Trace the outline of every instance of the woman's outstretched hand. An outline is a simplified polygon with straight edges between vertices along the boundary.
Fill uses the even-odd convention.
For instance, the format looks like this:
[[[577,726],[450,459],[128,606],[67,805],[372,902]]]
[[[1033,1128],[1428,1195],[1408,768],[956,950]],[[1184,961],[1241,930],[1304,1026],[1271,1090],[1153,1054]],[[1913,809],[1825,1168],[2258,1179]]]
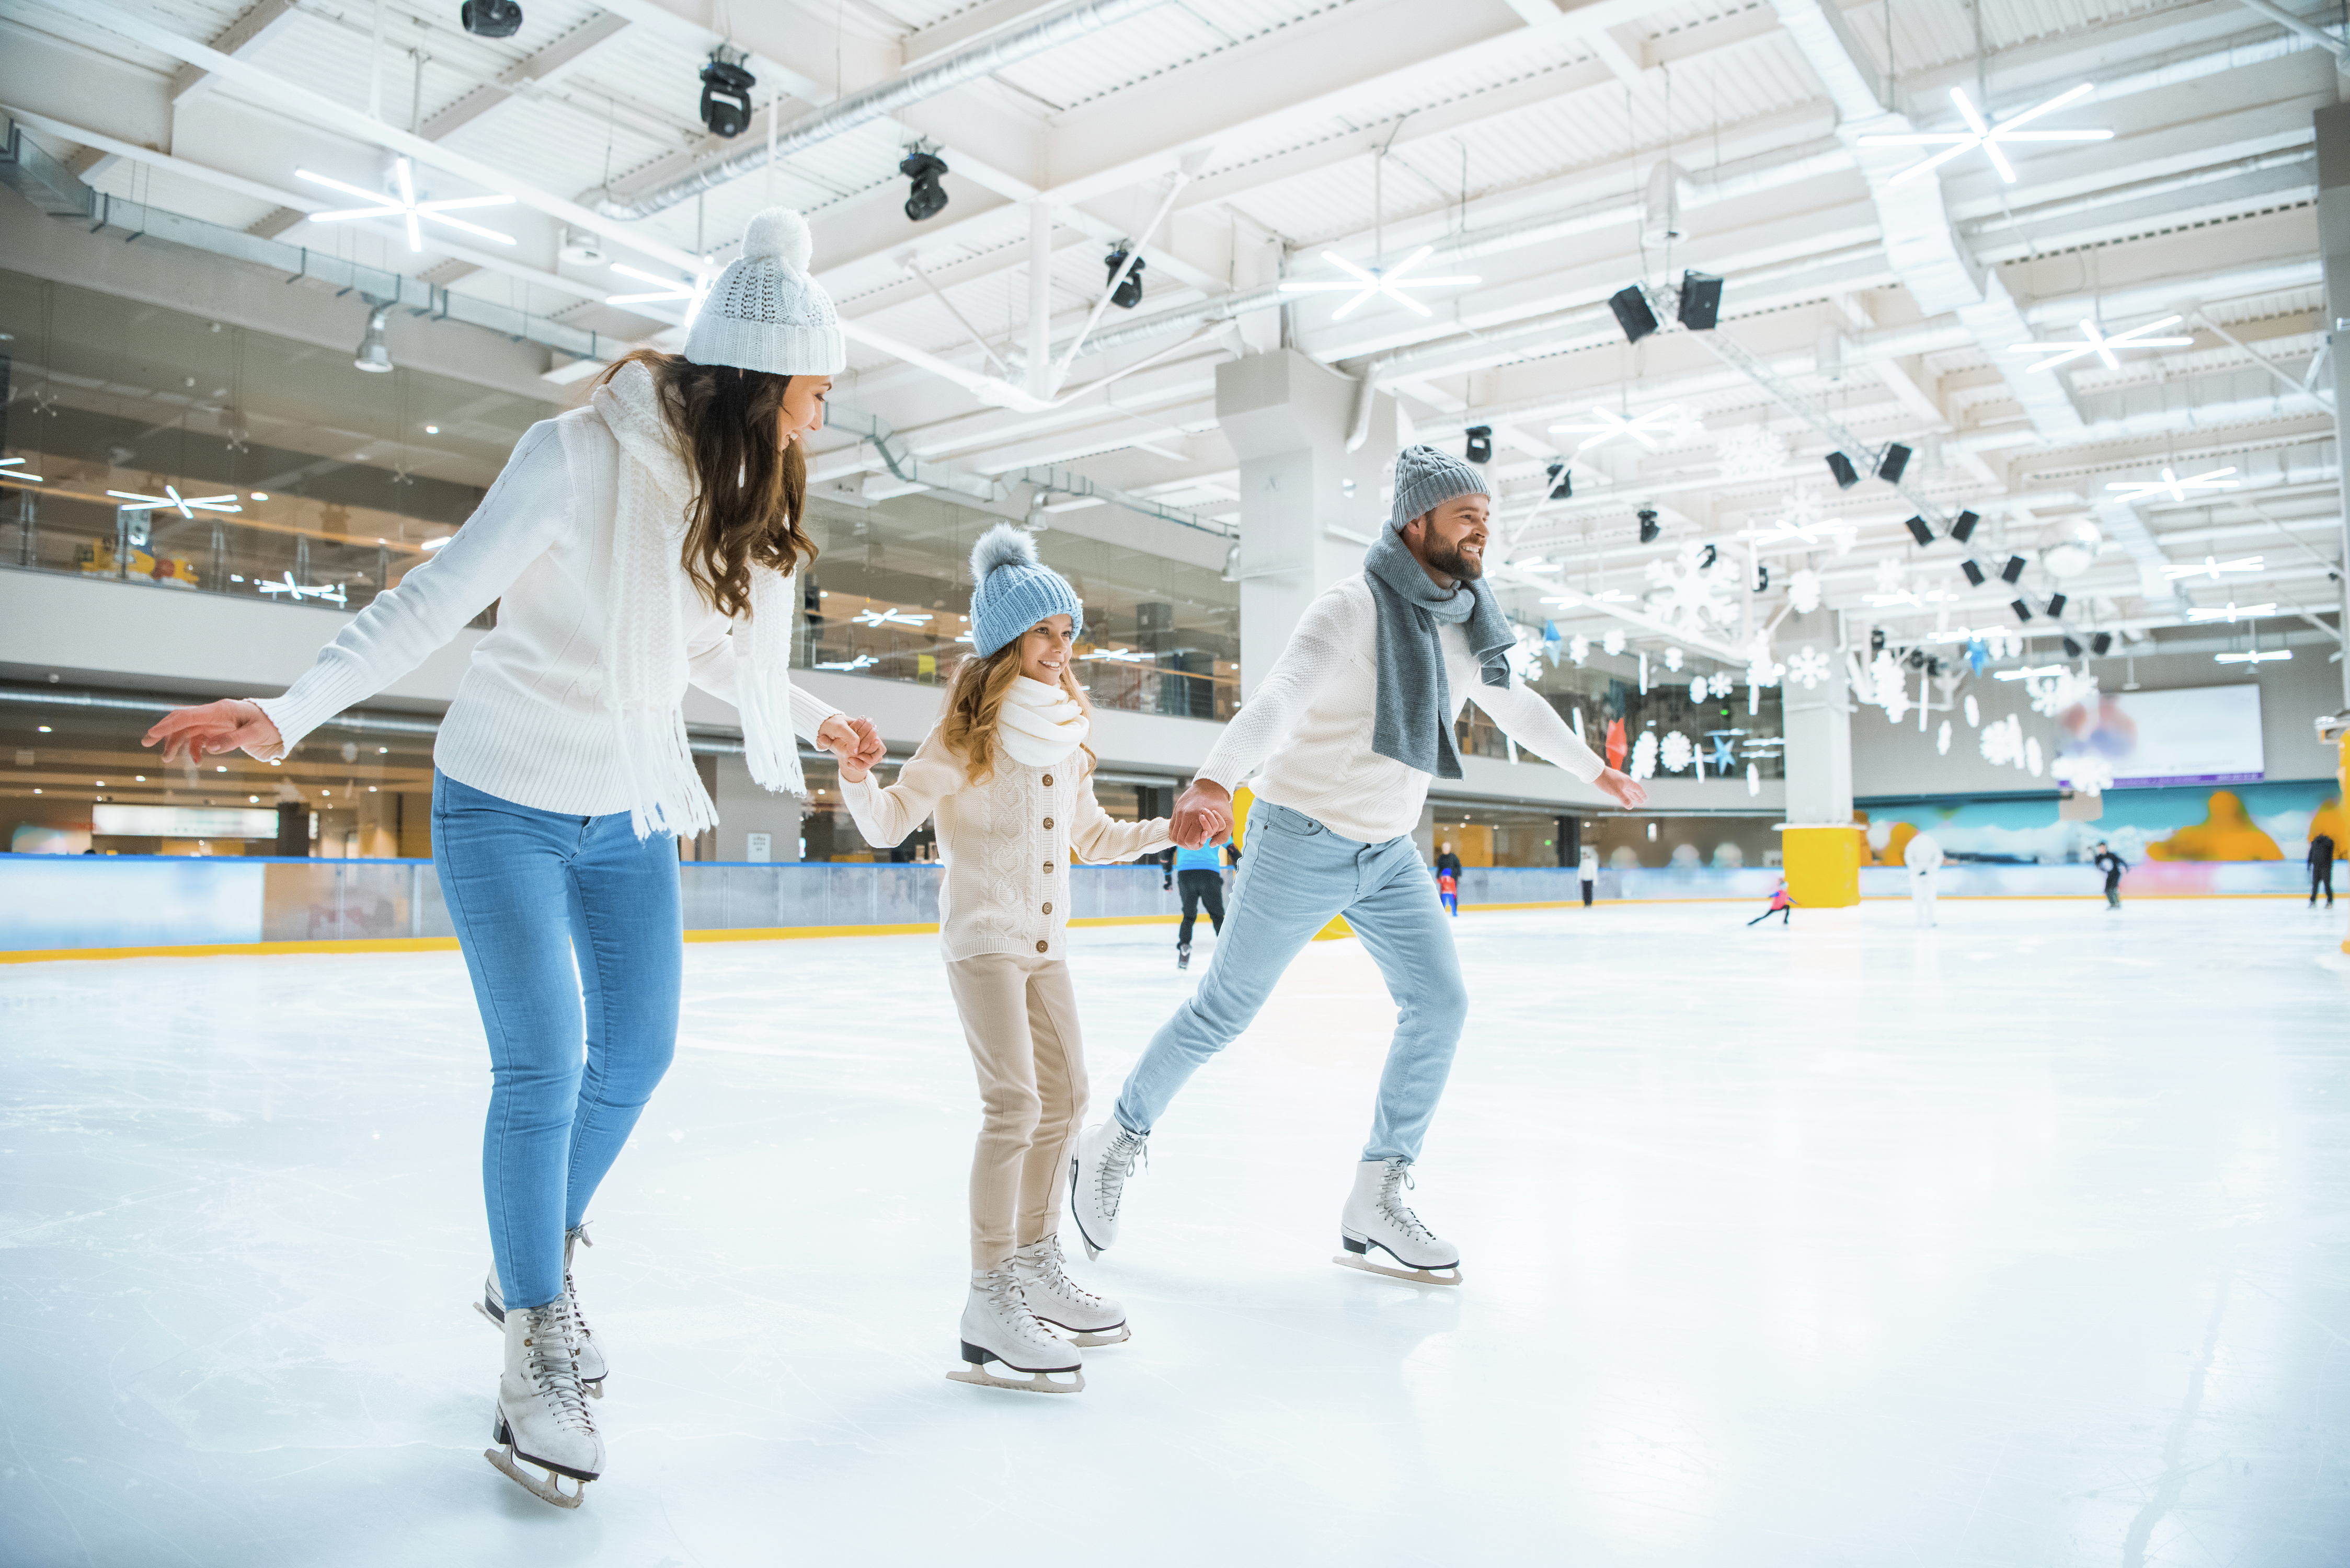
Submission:
[[[1615,799],[1624,809],[1637,809],[1646,802],[1647,793],[1642,785],[1622,772],[1611,768],[1604,770],[1594,782],[1598,788]]]
[[[224,700],[203,705],[172,710],[153,726],[141,740],[142,746],[161,745],[166,764],[194,763],[205,756],[242,749],[257,760],[269,761],[281,755],[284,749],[280,732],[258,704],[247,700]]]
[[[816,745],[833,753],[839,764],[840,775],[845,782],[864,782],[871,769],[886,756],[886,749],[870,718],[851,718],[836,713],[827,719],[816,732]]]

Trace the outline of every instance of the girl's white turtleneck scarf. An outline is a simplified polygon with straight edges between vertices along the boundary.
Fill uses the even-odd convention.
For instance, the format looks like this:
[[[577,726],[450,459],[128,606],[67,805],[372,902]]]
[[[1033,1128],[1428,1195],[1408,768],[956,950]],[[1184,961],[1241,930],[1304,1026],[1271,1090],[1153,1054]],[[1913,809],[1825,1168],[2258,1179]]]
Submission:
[[[1044,767],[1061,763],[1084,744],[1089,735],[1090,721],[1076,701],[1064,691],[1023,675],[1016,678],[1000,711],[997,740],[1013,760],[1024,766]]]

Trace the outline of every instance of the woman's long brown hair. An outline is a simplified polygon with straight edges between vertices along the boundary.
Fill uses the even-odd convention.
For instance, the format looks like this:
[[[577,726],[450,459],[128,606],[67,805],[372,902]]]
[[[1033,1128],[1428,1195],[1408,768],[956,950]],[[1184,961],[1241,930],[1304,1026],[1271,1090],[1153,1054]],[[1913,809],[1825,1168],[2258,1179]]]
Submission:
[[[984,784],[993,773],[1000,711],[1022,668],[1020,647],[1025,632],[987,657],[965,656],[956,667],[942,723],[945,745],[962,760],[970,784]],[[1061,689],[1089,716],[1090,701],[1066,666],[1061,673]],[[1088,773],[1097,759],[1089,745],[1083,745]]]
[[[806,493],[806,460],[796,441],[777,452],[775,433],[790,377],[691,362],[680,356],[641,348],[623,357],[598,379],[600,386],[629,363],[644,364],[692,476],[695,490],[681,563],[707,602],[731,618],[750,616],[750,569],[754,564],[789,574],[818,553],[802,526]]]

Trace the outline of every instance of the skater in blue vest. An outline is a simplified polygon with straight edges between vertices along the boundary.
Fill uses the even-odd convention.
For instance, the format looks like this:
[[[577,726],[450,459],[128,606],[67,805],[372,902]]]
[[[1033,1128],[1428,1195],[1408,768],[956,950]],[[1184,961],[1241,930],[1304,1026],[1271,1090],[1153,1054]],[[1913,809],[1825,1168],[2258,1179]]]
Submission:
[[[1225,851],[1222,846],[1203,845],[1196,848],[1177,847],[1174,852],[1174,868],[1181,901],[1181,916],[1179,927],[1178,971],[1188,970],[1193,929],[1199,909],[1204,905],[1214,932],[1220,936],[1224,917],[1222,869]]]

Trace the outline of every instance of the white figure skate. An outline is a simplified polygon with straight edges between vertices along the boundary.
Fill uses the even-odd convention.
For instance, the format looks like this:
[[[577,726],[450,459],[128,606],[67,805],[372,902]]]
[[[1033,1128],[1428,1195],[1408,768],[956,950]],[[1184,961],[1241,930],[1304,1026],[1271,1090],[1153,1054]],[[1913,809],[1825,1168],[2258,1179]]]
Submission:
[[[567,1232],[565,1242],[564,1289],[558,1302],[568,1314],[570,1334],[583,1387],[594,1397],[602,1398],[608,1366],[578,1305],[571,1267],[575,1244],[594,1245],[583,1224]],[[487,1273],[482,1300],[474,1304],[475,1310],[495,1327],[503,1327],[506,1314],[494,1262]]]
[[[556,1507],[577,1509],[587,1483],[599,1477],[606,1452],[588,1407],[567,1333],[567,1319],[559,1300],[540,1307],[509,1312],[504,1321],[504,1364],[496,1399],[494,1441],[502,1447],[485,1450],[484,1457],[497,1469],[542,1500]],[[561,1489],[560,1478],[568,1476],[580,1484],[567,1493]],[[537,1467],[544,1478],[525,1471],[525,1465]]]
[[[1333,1259],[1341,1265],[1421,1283],[1457,1286],[1461,1282],[1458,1250],[1431,1232],[1402,1200],[1402,1192],[1411,1186],[1410,1162],[1399,1157],[1358,1163],[1354,1187],[1342,1213],[1342,1253]],[[1370,1248],[1378,1248],[1403,1267],[1388,1267],[1370,1261]]]
[[[1080,1134],[1071,1162],[1071,1207],[1089,1261],[1097,1258],[1116,1242],[1124,1185],[1139,1163],[1146,1162],[1148,1135],[1129,1132],[1113,1116]]]
[[[986,1386],[1049,1393],[1074,1393],[1083,1391],[1082,1358],[1077,1350],[1051,1333],[1027,1307],[1017,1275],[1008,1267],[974,1272],[961,1324],[961,1350],[965,1367],[948,1373],[949,1379]],[[1006,1371],[1024,1375],[1022,1380],[996,1376],[987,1370],[989,1362],[1000,1363]]]
[[[1030,1311],[1042,1322],[1070,1335],[1070,1344],[1086,1348],[1119,1343],[1130,1337],[1123,1309],[1118,1302],[1086,1292],[1067,1276],[1057,1236],[1050,1236],[1016,1251],[1011,1265]]]

